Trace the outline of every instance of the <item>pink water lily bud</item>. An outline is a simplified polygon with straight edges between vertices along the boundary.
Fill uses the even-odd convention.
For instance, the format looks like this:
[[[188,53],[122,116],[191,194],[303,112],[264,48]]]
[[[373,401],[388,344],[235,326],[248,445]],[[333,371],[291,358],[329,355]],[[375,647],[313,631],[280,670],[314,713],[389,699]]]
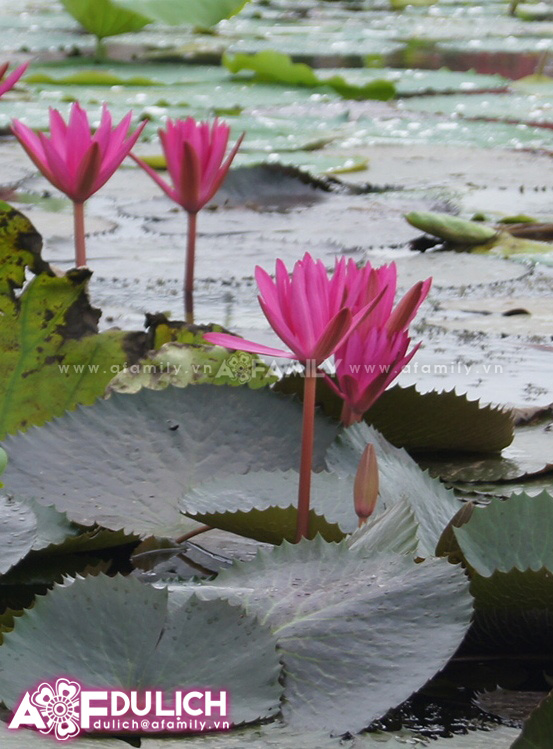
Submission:
[[[24,63],[11,72],[11,73],[4,81],[3,79],[9,67],[9,63],[6,62],[0,66],[0,97],[15,86],[18,81],[26,71],[30,63],[28,62]]]
[[[117,126],[112,127],[112,120],[108,107],[104,105],[99,127],[92,134],[87,114],[78,103],[73,103],[67,124],[58,110],[50,109],[50,137],[41,132],[36,133],[17,119],[12,122],[12,131],[38,169],[54,186],[76,203],[83,203],[107,182],[134,146],[146,123],[142,123],[133,133],[129,135],[132,113],[128,113]]]
[[[364,414],[410,361],[421,344],[408,351],[411,340],[407,329],[430,290],[431,279],[419,282],[412,287],[394,307],[394,300],[397,282],[397,271],[394,263],[375,269],[368,265],[358,269],[351,259],[347,269],[348,302],[354,312],[364,308],[376,295],[379,300],[347,339],[335,352],[336,378],[326,377],[327,384],[344,400],[342,420],[346,426],[361,420]]]
[[[364,451],[358,466],[354,483],[354,505],[355,511],[359,519],[360,528],[374,512],[377,502],[379,494],[379,477],[376,453],[373,444],[368,444]]]
[[[244,136],[240,137],[225,160],[225,156],[230,130],[229,126],[216,120],[211,125],[207,122],[198,122],[192,118],[184,120],[167,120],[166,130],[160,129],[159,134],[172,185],[164,181],[157,172],[136,155],[131,154],[132,158],[149,174],[167,195],[189,213],[195,214],[210,201],[223,183]]]
[[[291,275],[281,259],[277,260],[274,280],[263,268],[257,267],[255,275],[260,293],[258,299],[268,321],[273,329],[290,350],[283,350],[265,346],[227,334],[212,333],[203,336],[208,342],[235,349],[277,357],[296,359],[303,363],[312,362],[317,366],[334,353],[380,301],[384,292],[380,290],[377,296],[355,310],[348,307],[347,268],[344,258],[337,260],[334,271],[330,277],[323,263],[312,258],[307,252],[302,259],[296,262]]]

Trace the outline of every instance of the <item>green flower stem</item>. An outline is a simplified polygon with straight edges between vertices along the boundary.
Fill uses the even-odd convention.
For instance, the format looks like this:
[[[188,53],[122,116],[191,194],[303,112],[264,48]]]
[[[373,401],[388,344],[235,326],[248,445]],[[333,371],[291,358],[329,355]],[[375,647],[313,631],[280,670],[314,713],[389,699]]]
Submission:
[[[74,202],[74,230],[75,252],[75,257],[76,267],[81,267],[86,266],[86,252],[85,239],[84,216],[84,203],[80,203]]]
[[[314,436],[314,420],[317,376],[316,369],[308,360],[306,366],[304,386],[302,440],[298,500],[298,515],[297,520],[296,543],[308,536],[309,528],[310,491]]]
[[[196,239],[197,213],[188,213],[188,227],[187,248],[185,264],[185,277],[184,294],[185,316],[185,321],[190,324],[194,324],[193,298],[194,280],[195,249]]]

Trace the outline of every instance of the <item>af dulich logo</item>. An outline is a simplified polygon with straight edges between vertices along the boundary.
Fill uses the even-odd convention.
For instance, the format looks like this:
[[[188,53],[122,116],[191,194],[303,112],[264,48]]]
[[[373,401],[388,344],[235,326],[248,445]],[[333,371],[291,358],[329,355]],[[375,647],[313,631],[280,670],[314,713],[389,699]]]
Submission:
[[[31,727],[60,741],[65,741],[77,737],[82,731],[88,733],[178,733],[226,730],[230,729],[228,695],[226,691],[205,689],[176,690],[169,696],[161,690],[128,691],[113,689],[88,689],[75,680],[61,677],[54,682],[43,682],[34,691],[25,693],[18,705],[8,727],[12,730]]]

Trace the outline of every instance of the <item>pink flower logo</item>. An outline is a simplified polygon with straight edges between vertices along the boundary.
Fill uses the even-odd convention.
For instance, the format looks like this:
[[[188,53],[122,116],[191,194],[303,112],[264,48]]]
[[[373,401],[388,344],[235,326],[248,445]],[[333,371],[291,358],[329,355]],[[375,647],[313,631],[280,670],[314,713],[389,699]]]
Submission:
[[[81,689],[79,684],[60,677],[55,684],[55,688],[49,683],[42,683],[30,698],[32,704],[38,708],[47,726],[47,729],[40,729],[40,733],[47,734],[54,732],[57,740],[62,741],[75,737],[80,733],[79,718],[79,696]]]

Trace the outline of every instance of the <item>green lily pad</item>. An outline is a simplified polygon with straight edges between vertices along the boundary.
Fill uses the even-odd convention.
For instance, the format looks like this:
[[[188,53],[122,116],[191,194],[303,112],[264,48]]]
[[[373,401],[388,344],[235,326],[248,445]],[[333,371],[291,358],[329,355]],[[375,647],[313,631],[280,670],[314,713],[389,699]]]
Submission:
[[[0,493],[1,518],[0,523],[0,534],[2,540],[0,544],[0,574],[4,574],[28,554],[32,549],[36,539],[36,532],[37,528],[36,517],[30,508],[12,500]]]
[[[357,86],[348,82],[340,75],[327,76],[318,74],[306,63],[293,63],[290,56],[275,50],[265,50],[252,55],[237,53],[232,57],[224,54],[223,63],[231,72],[235,74],[243,70],[252,70],[259,81],[311,87],[328,86],[333,89],[344,98],[359,99],[376,99],[385,101],[395,97],[395,88],[392,82],[382,79],[369,81],[363,85]]]
[[[166,590],[158,590],[130,578],[99,576],[69,582],[56,587],[16,621],[14,630],[6,635],[0,651],[0,696],[9,707],[13,707],[24,692],[33,688],[38,680],[52,680],[64,673],[90,687],[97,687],[174,690],[176,686],[217,685],[232,685],[231,721],[237,724],[270,717],[278,712],[281,689],[278,683],[280,668],[273,635],[252,617],[222,601],[202,601],[192,598],[181,605],[172,605]],[[94,658],[82,658],[85,652],[94,652]]]
[[[453,391],[431,391],[421,394],[414,385],[406,388],[396,385],[385,391],[365,415],[365,421],[380,431],[388,441],[397,446],[419,452],[445,452],[498,453],[512,442],[514,434],[514,423],[511,411],[496,406],[482,405],[477,401],[470,401],[465,394],[460,395]],[[317,402],[326,414],[336,419],[340,417],[343,402],[326,383],[322,378],[317,381]],[[276,391],[298,395],[301,399],[303,390],[303,381],[297,374],[283,377],[275,386]]]
[[[459,509],[459,504],[452,491],[420,469],[412,458],[406,452],[391,445],[374,429],[360,422],[343,431],[329,448],[326,458],[327,467],[341,476],[354,476],[366,445],[370,443],[374,445],[378,462],[380,493],[374,516],[403,500],[407,502],[418,523],[417,536],[418,540],[417,549],[418,556],[425,558],[434,555],[437,543],[444,529]]]
[[[238,603],[272,629],[277,638],[285,669],[284,718],[293,727],[331,731],[336,734],[359,731],[416,690],[448,660],[462,638],[470,620],[471,604],[462,570],[438,559],[415,565],[407,556],[363,554],[363,550],[349,550],[346,543],[332,544],[317,539],[293,545],[285,543],[270,552],[260,552],[254,562],[234,564],[211,584],[202,586],[198,595],[205,597],[224,597],[234,604]],[[389,679],[391,667],[395,678]]]
[[[179,500],[194,486],[214,477],[265,469],[286,470],[297,465],[301,426],[301,405],[269,391],[223,386],[197,385],[191,388],[169,387],[160,391],[142,390],[135,395],[114,394],[107,400],[97,401],[92,407],[79,409],[42,427],[6,440],[5,447],[10,458],[4,477],[6,487],[22,498],[35,498],[40,504],[53,505],[75,522],[85,525],[96,523],[113,530],[125,529],[128,533],[174,537],[179,536],[197,526],[178,511]],[[325,451],[336,434],[336,426],[319,416],[316,429],[315,468],[321,469]]]
[[[544,568],[553,571],[553,547],[548,540],[553,534],[553,497],[543,491],[539,496],[529,497],[525,494],[515,495],[505,501],[494,499],[485,507],[475,509],[468,523],[459,528],[454,529],[455,536],[466,561],[480,576],[489,577],[496,571],[507,573],[514,569],[521,571],[532,570],[536,572]]]
[[[87,283],[91,274],[87,269],[75,270],[59,277],[40,257],[41,239],[28,219],[4,203],[0,203],[2,227],[0,234],[0,346],[2,353],[0,364],[0,438],[34,424],[41,424],[79,403],[91,403],[102,393],[112,376],[110,370],[113,365],[121,366],[132,357],[125,349],[137,336],[131,333],[117,332],[97,333],[96,325],[100,312],[90,306],[87,294]],[[26,284],[26,268],[36,275]]]
[[[28,84],[76,85],[109,86],[119,85],[130,86],[138,86],[143,87],[164,85],[161,81],[155,80],[146,76],[122,77],[116,74],[102,70],[81,70],[71,74],[58,77],[42,72],[36,72],[29,75],[25,79]]]

